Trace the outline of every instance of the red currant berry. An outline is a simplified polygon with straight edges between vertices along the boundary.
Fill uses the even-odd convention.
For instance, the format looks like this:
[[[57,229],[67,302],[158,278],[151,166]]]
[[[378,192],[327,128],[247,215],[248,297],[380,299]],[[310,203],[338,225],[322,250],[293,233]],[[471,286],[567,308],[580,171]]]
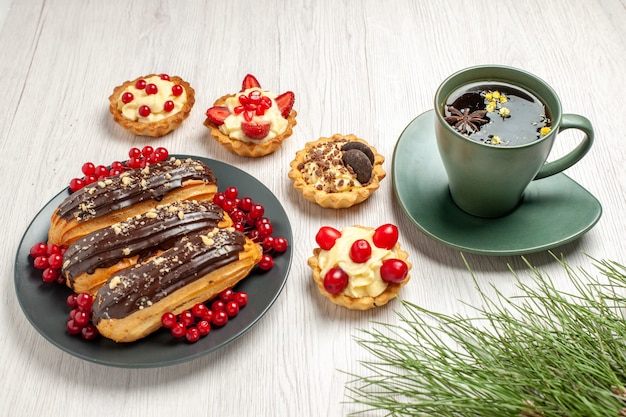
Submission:
[[[91,162],[87,162],[82,165],[81,170],[84,175],[91,175],[95,174],[96,170],[96,166]]]
[[[171,329],[177,322],[177,320],[176,315],[175,315],[171,312],[167,312],[162,315],[161,320],[163,327]]]
[[[84,187],[85,183],[83,179],[79,178],[73,178],[69,183],[69,188],[71,192],[75,192],[79,190]]]
[[[274,260],[272,256],[268,254],[264,254],[258,264],[259,268],[264,271],[270,270],[274,265]]]
[[[31,247],[30,252],[30,256],[34,258],[38,257],[39,256],[45,256],[47,253],[48,247],[46,243],[42,242],[37,243]]]
[[[275,242],[275,238],[272,236],[267,236],[263,239],[262,244],[263,250],[266,252],[268,252],[274,249]]]
[[[151,110],[150,107],[146,105],[141,105],[138,110],[138,114],[142,117],[147,117],[151,114]]]
[[[88,311],[90,310],[93,304],[93,298],[91,294],[87,293],[78,293],[76,299],[77,305],[81,310]]]
[[[193,316],[198,318],[203,317],[204,313],[208,310],[208,308],[205,304],[201,303],[198,303],[193,306],[191,311],[192,311]]]
[[[94,175],[87,175],[89,176],[85,176],[85,177],[83,180],[85,185],[88,185],[96,182],[97,181],[97,177]]]
[[[52,268],[48,267],[43,270],[42,277],[43,282],[50,283],[57,281],[60,275],[59,269]]]
[[[177,338],[181,338],[185,336],[187,330],[185,325],[181,322],[177,322],[171,327],[170,331],[173,337]]]
[[[61,254],[62,252],[62,250],[60,246],[55,244],[51,244],[53,245],[49,245],[48,244],[47,253],[49,256],[55,254]]]
[[[392,249],[398,240],[399,233],[398,229],[395,225],[391,224],[385,224],[378,227],[375,231],[372,239],[375,246],[388,250]]]
[[[247,234],[248,238],[255,242],[261,242],[263,238],[260,234],[258,230],[254,229],[252,230],[250,230]]]
[[[162,80],[169,81],[170,79],[169,75],[164,73],[160,75],[160,79]]]
[[[200,336],[205,336],[210,332],[211,328],[210,321],[206,320],[202,320],[197,323],[196,328],[198,329]]]
[[[99,178],[101,178],[109,176],[109,170],[106,166],[102,165],[99,165],[95,167],[95,171],[94,175],[95,175]]]
[[[229,212],[229,216],[230,216],[234,223],[241,223],[244,221],[245,217],[245,213],[241,210],[237,208],[236,208]]]
[[[166,160],[169,156],[169,152],[168,151],[165,147],[157,147],[154,152],[155,158],[157,162],[161,162]]]
[[[257,226],[257,232],[258,230],[260,236],[263,237],[270,236],[273,232],[273,225],[270,223],[262,223]]]
[[[236,204],[234,200],[230,199],[225,199],[225,200],[222,204],[222,206],[223,210],[229,213],[233,211],[236,207]]]
[[[288,242],[286,238],[282,237],[277,237],[274,239],[273,248],[277,253],[282,253],[286,251],[288,247]]]
[[[182,312],[179,316],[179,320],[185,327],[190,326],[194,324],[195,320],[195,319],[191,311],[187,310]]]
[[[149,145],[145,145],[141,150],[141,154],[142,156],[147,158],[148,157],[154,153],[154,148],[151,146]]]
[[[123,169],[110,169],[109,174],[109,176],[117,176],[123,173]]]
[[[324,277],[323,284],[326,291],[331,294],[337,294],[342,292],[346,287],[349,281],[349,277],[345,271],[338,267],[334,267],[329,270]]]
[[[239,312],[239,305],[234,301],[230,301],[228,302],[227,302],[225,307],[225,311],[230,318],[235,317]]]
[[[330,250],[334,245],[337,239],[341,237],[341,232],[329,226],[322,226],[316,235],[315,240],[319,247],[324,250]]]
[[[195,327],[191,327],[186,330],[186,332],[185,337],[188,342],[193,343],[197,342],[200,338],[200,334],[199,330]]]
[[[141,156],[141,150],[138,148],[134,147],[130,149],[128,153],[129,158],[137,158]]]
[[[181,95],[182,94],[184,90],[182,86],[177,84],[176,84],[172,86],[172,94],[177,97]]]
[[[144,89],[146,86],[146,81],[142,79],[138,80],[137,80],[135,84],[135,88],[139,89],[140,90]]]
[[[36,269],[44,270],[45,269],[49,267],[48,258],[47,256],[39,256],[34,259],[33,264]]]
[[[219,327],[223,326],[227,323],[229,318],[227,314],[224,310],[214,312],[212,320],[212,324]]]
[[[248,302],[248,295],[246,292],[240,291],[241,292],[236,292],[233,298],[233,302],[234,301],[238,304],[240,308],[244,307]]]
[[[77,306],[77,298],[76,294],[70,294],[66,299],[66,303],[68,307],[72,308],[76,308]]]
[[[227,199],[233,199],[237,198],[238,194],[238,188],[233,186],[229,187],[224,191],[224,193]]]
[[[111,170],[116,169],[124,170],[124,166],[122,162],[118,161],[115,161],[110,164],[110,168]]]
[[[80,310],[76,311],[73,317],[73,320],[76,325],[82,328],[88,324],[90,319],[90,314],[85,311],[78,309]]]
[[[349,255],[352,260],[356,263],[365,263],[371,257],[372,251],[371,247],[368,241],[364,239],[359,239],[352,243],[350,250]]]
[[[232,300],[235,294],[235,292],[230,288],[228,288],[219,293],[219,297],[222,301],[227,302]]]
[[[83,327],[76,324],[73,319],[70,319],[67,323],[66,327],[68,332],[73,335],[75,335],[80,334]]]
[[[132,93],[128,92],[124,92],[121,97],[121,101],[125,104],[132,102],[134,100],[134,96]]]
[[[97,337],[99,333],[97,329],[93,324],[90,323],[83,327],[81,331],[81,335],[84,340],[93,340]]]
[[[213,198],[213,203],[217,205],[222,208],[223,208],[223,205],[226,200],[226,198],[224,194],[219,192],[215,194]]]
[[[243,223],[235,223],[233,226],[235,230],[240,231],[238,232],[244,233],[245,231],[245,227]]]
[[[253,204],[249,212],[251,219],[257,219],[263,216],[264,214],[264,207],[260,204]]]
[[[131,157],[127,162],[127,164],[130,168],[135,169],[140,167],[142,163],[142,159],[139,157]]]
[[[246,212],[250,211],[251,208],[254,203],[251,197],[244,197],[239,201],[239,205],[238,205],[240,209]]]
[[[222,300],[220,299],[216,299],[211,305],[211,310],[213,310],[213,312],[223,311],[225,306],[225,302]]]
[[[403,261],[399,259],[386,259],[382,264],[380,270],[380,274],[383,281],[390,283],[400,283],[404,281],[408,275],[408,265]]]
[[[49,267],[53,269],[58,269],[62,267],[63,263],[63,256],[59,254],[52,254],[48,259]]]
[[[203,316],[200,318],[204,321],[208,321],[210,323],[211,323],[214,315],[215,314],[213,310],[207,309],[207,310]]]
[[[146,94],[151,95],[157,94],[158,92],[158,88],[155,84],[151,83],[150,83],[145,86],[145,90]]]
[[[174,102],[170,100],[168,100],[164,102],[164,111],[167,112],[171,112],[173,109],[174,111],[175,106]]]

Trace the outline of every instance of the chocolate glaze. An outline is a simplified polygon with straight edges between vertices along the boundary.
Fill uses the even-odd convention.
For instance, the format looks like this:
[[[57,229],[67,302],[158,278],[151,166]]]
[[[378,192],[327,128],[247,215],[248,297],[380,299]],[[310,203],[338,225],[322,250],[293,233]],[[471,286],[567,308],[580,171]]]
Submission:
[[[245,236],[232,228],[220,229],[215,228],[189,234],[184,237],[173,247],[146,263],[120,271],[98,290],[92,310],[95,325],[104,319],[117,319],[126,317],[136,311],[148,307],[176,291],[213,271],[238,259],[240,251],[244,250]]]
[[[57,213],[61,218],[68,221],[74,219],[80,222],[92,219],[149,199],[160,201],[166,194],[175,189],[182,187],[182,183],[188,180],[201,180],[208,184],[216,184],[216,178],[212,170],[200,161],[190,159],[182,160],[171,157],[169,160],[133,170],[126,171],[117,176],[110,177],[87,186],[73,193],[62,202]]]
[[[92,274],[96,269],[111,266],[123,259],[139,255],[140,259],[149,257],[159,249],[165,250],[172,246],[175,240],[192,231],[217,227],[218,223],[224,219],[224,211],[212,202],[180,201],[158,207],[143,214],[86,235],[70,246],[64,254],[63,273],[73,287],[74,278],[83,273]]]

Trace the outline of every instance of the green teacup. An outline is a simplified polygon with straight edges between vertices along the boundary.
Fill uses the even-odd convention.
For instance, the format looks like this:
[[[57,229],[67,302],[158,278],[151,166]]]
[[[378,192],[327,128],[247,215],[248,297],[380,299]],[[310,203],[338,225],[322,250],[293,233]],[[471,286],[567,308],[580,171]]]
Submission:
[[[594,133],[590,121],[582,116],[562,113],[560,100],[552,88],[537,76],[515,68],[503,66],[486,65],[467,68],[452,75],[443,81],[435,94],[435,130],[438,147],[448,178],[450,193],[453,200],[461,209],[475,216],[490,218],[503,216],[512,212],[521,202],[525,190],[531,181],[547,177],[563,171],[578,162],[588,151],[593,143]],[[538,136],[518,143],[516,129],[508,129],[502,139],[495,130],[497,124],[510,127],[522,110],[508,110],[507,106],[526,102],[514,96],[510,98],[498,92],[499,101],[492,98],[498,90],[489,87],[509,86],[537,99],[545,108],[545,123],[534,124]],[[584,134],[584,138],[572,151],[554,161],[546,162],[554,142],[559,132],[571,128],[580,129]],[[473,102],[476,106],[485,104],[485,113],[474,113],[473,117],[466,117],[473,111],[451,108],[448,102],[454,94],[473,84],[481,92],[458,99],[455,103]],[[475,95],[479,94],[485,100],[478,105]],[[482,141],[470,137],[483,136]],[[491,128],[489,135],[484,134]]]

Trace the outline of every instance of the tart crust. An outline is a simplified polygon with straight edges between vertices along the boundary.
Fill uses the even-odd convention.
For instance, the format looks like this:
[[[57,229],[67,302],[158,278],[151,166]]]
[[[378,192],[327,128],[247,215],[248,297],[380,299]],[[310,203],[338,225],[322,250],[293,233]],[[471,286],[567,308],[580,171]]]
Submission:
[[[293,134],[293,128],[297,123],[296,118],[297,112],[292,108],[287,119],[288,124],[284,132],[270,140],[262,143],[248,143],[235,139],[230,138],[219,130],[219,126],[206,119],[203,124],[209,129],[212,137],[221,145],[229,151],[238,155],[248,157],[261,157],[272,153],[278,150],[283,142]],[[214,104],[215,107],[224,106],[228,98],[237,96],[234,94],[228,94],[217,99]]]
[[[347,208],[365,201],[373,192],[379,188],[380,182],[387,174],[382,167],[385,159],[383,155],[379,154],[373,146],[369,145],[366,141],[351,134],[335,134],[330,137],[322,137],[315,141],[306,143],[305,148],[297,152],[294,159],[290,164],[291,169],[288,174],[289,178],[293,180],[293,187],[302,194],[304,198],[325,208]],[[321,143],[334,141],[343,139],[351,142],[356,141],[360,142],[368,146],[374,154],[374,162],[372,165],[372,176],[370,182],[364,185],[356,186],[347,191],[335,192],[329,192],[317,189],[313,184],[309,184],[304,178],[299,166],[306,161],[307,154]]]
[[[375,297],[367,296],[359,298],[354,298],[341,293],[337,294],[332,294],[326,291],[323,283],[324,279],[321,275],[321,269],[318,256],[322,250],[321,248],[315,248],[313,252],[313,256],[308,259],[308,264],[312,270],[312,275],[318,289],[321,294],[335,304],[353,310],[365,310],[382,306],[397,297],[402,287],[407,284],[410,279],[410,274],[400,283],[396,284],[392,283],[388,283],[387,288],[382,293]],[[399,241],[391,250],[396,256],[394,257],[401,260],[406,263],[410,271],[412,265],[408,260],[408,253],[400,248]]]
[[[142,136],[159,137],[163,136],[177,128],[189,115],[192,108],[195,102],[195,90],[185,81],[177,76],[170,76],[170,81],[183,87],[186,90],[187,100],[179,112],[158,121],[147,123],[126,119],[117,107],[117,101],[121,94],[129,87],[134,85],[138,80],[148,78],[159,74],[149,74],[124,83],[114,88],[112,95],[109,98],[109,111],[113,115],[114,121],[128,131],[136,135]]]

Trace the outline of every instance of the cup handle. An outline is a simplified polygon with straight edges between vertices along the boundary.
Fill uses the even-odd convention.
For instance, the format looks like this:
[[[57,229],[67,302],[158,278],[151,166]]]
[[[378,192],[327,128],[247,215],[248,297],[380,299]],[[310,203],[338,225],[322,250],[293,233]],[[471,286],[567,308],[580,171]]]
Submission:
[[[544,164],[537,174],[534,179],[541,179],[558,173],[570,167],[579,161],[590,149],[594,139],[594,132],[591,122],[586,118],[582,116],[574,114],[563,114],[561,124],[558,133],[571,128],[580,130],[584,133],[584,137],[581,142],[577,147],[567,154],[554,161]]]

